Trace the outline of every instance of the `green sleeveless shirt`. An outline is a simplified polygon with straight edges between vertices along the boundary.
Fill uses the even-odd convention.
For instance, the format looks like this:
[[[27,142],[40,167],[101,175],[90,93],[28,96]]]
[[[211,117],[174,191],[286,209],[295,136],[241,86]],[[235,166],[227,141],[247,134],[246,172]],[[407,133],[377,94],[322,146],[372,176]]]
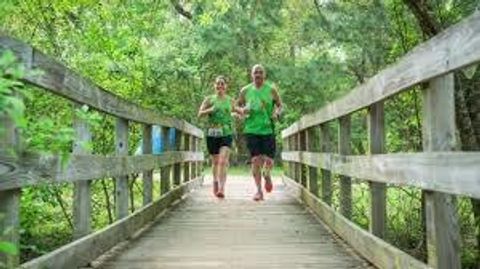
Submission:
[[[273,111],[274,105],[272,93],[272,83],[268,82],[264,82],[261,88],[257,89],[253,83],[246,87],[245,97],[246,105],[251,109],[246,117],[245,122],[244,133],[246,134],[265,135],[274,134],[274,124],[271,118]]]
[[[222,136],[232,135],[232,115],[231,117],[232,108],[231,103],[233,102],[229,96],[225,96],[225,98],[220,98],[216,95],[212,95],[208,97],[210,103],[214,108],[213,112],[208,116],[208,124],[207,129],[214,128],[222,129]],[[208,136],[208,129],[207,134]]]

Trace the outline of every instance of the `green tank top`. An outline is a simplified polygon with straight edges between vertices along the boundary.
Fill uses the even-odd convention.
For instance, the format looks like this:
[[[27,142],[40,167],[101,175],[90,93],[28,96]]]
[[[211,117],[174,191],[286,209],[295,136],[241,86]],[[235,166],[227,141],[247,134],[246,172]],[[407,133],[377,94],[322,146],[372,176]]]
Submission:
[[[220,129],[222,130],[222,136],[232,135],[232,114],[231,116],[232,108],[231,103],[233,102],[229,96],[225,96],[225,98],[220,98],[216,95],[209,96],[209,103],[214,107],[213,113],[209,114],[208,119],[208,129],[213,128]],[[208,135],[208,130],[207,131],[207,137]]]
[[[249,134],[263,135],[274,134],[274,124],[271,118],[273,112],[274,104],[272,94],[272,84],[266,81],[261,88],[257,89],[253,83],[247,86],[245,94],[246,105],[251,109],[245,119],[244,133]]]

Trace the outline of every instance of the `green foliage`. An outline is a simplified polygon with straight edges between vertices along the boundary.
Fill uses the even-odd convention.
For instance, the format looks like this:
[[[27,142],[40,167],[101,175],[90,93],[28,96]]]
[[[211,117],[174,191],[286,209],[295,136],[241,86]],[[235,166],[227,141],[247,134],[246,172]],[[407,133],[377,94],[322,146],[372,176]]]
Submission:
[[[11,243],[2,241],[4,242],[0,242],[0,252],[11,255],[17,255],[18,253],[18,251],[15,245]]]
[[[60,155],[63,160],[67,160],[68,157],[71,150],[74,137],[74,132],[73,128],[69,127],[58,126],[54,121],[48,118],[41,118],[37,120],[39,121],[31,122],[26,132],[28,137],[27,142],[31,150],[35,151],[46,152]]]
[[[25,92],[23,89],[23,83],[19,80],[26,74],[22,66],[18,64],[15,57],[11,51],[5,51],[0,57],[0,115],[4,115],[12,120],[18,126],[25,126],[25,120],[23,116],[25,109],[24,104],[20,98],[25,97]]]

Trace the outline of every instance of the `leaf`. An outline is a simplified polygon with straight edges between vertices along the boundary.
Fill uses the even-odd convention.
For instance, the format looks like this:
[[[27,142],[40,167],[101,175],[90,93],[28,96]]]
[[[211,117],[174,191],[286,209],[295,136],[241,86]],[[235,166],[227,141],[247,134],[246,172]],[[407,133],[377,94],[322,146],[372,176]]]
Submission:
[[[462,69],[463,74],[469,79],[472,79],[476,72],[478,64],[475,64],[468,66]]]
[[[13,244],[9,242],[2,241],[1,243],[0,241],[0,252],[2,252],[11,255],[17,255],[18,253],[17,247]]]

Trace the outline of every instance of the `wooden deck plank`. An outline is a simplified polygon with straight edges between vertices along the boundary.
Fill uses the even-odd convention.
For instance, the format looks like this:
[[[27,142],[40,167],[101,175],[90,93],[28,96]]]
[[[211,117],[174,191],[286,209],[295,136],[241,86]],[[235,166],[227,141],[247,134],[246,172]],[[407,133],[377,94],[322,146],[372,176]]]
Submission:
[[[208,178],[204,186],[155,223],[150,229],[108,259],[93,263],[94,267],[103,269],[124,268],[371,268],[369,264],[355,255],[340,242],[304,207],[288,194],[279,179],[275,180],[275,191],[267,196],[265,202],[257,203],[250,199],[255,189],[249,178],[236,176],[228,179],[225,200],[217,200],[210,192],[211,185]]]

